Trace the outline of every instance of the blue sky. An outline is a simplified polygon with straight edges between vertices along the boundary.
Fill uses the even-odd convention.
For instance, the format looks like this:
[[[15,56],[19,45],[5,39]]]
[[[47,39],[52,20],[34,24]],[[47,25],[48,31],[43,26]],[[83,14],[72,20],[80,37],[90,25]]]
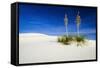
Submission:
[[[72,34],[76,34],[76,21],[75,21],[77,13],[78,13],[78,11],[80,12],[80,16],[82,21],[81,20],[80,29],[80,34],[86,35],[89,39],[95,39],[96,37],[95,38],[96,34],[96,8],[90,8],[74,7],[66,7],[60,6],[62,7],[58,6],[49,6],[37,5],[21,4],[19,6],[19,33],[40,33],[50,35],[61,35],[65,34],[64,18],[65,14],[66,13],[68,17],[68,31],[70,35]]]

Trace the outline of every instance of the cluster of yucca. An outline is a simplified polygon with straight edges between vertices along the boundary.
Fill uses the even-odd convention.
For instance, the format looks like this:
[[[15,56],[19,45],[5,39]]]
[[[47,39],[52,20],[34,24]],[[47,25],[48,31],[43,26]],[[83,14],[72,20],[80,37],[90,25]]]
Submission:
[[[85,41],[85,37],[84,36],[80,36],[79,33],[79,28],[81,21],[81,17],[80,19],[79,11],[76,17],[77,30],[77,36],[69,36],[68,33],[68,19],[66,13],[65,16],[64,20],[66,31],[66,35],[65,35],[58,37],[58,42],[60,42],[64,44],[70,44],[70,41],[74,41],[79,42],[77,43],[84,42]]]

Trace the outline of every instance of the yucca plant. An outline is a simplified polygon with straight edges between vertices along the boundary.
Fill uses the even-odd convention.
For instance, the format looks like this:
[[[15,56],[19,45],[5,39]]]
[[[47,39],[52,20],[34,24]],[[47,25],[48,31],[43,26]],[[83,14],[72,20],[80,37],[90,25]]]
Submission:
[[[68,37],[65,35],[58,37],[58,42],[62,43],[67,45],[71,43],[69,42],[73,40],[72,37],[73,36],[68,36]]]
[[[80,45],[85,43],[85,36],[76,36],[75,39],[77,43],[77,45]]]
[[[84,42],[85,41],[85,37],[83,36],[76,36],[76,41],[79,42]]]

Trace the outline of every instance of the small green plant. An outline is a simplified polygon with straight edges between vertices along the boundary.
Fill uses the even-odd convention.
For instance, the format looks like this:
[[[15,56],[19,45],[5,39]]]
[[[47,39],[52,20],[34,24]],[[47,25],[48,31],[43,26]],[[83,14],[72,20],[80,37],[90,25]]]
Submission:
[[[85,43],[85,37],[83,36],[76,36],[75,39],[77,43],[77,46],[81,45]]]
[[[58,42],[60,42],[67,45],[71,43],[69,42],[73,40],[71,36],[67,37],[69,36],[64,35],[59,37],[58,38]]]
[[[85,37],[83,36],[76,36],[75,38],[77,42],[85,42]]]

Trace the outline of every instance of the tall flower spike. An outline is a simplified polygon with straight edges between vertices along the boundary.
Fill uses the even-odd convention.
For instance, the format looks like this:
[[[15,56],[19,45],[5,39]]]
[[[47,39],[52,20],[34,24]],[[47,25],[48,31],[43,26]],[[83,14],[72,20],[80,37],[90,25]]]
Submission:
[[[76,18],[77,27],[78,26],[79,26],[81,21],[79,13],[79,10]]]
[[[77,27],[77,33],[79,37],[79,28],[81,21],[80,15],[79,14],[79,10],[78,13],[76,17],[76,21]]]
[[[65,21],[65,27],[68,23],[68,21],[67,14],[65,14],[64,23]]]
[[[68,29],[67,24],[68,26],[68,21],[67,14],[65,14],[64,22],[65,24],[66,32],[68,38]]]

